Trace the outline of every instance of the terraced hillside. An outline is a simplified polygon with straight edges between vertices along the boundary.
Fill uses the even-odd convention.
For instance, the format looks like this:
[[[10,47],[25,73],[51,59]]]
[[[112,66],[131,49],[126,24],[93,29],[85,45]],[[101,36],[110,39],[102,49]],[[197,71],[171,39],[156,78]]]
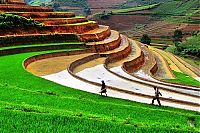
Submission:
[[[72,12],[53,12],[52,8],[14,4],[0,4],[0,12],[6,14],[13,14],[38,21],[45,25],[34,29],[24,29],[19,26],[17,30],[9,29],[9,32],[1,28],[0,45],[0,108],[1,113],[0,117],[1,125],[0,131],[5,132],[95,132],[171,132],[200,132],[200,119],[199,114],[200,110],[199,98],[200,86],[198,81],[199,77],[198,68],[188,68],[181,59],[169,53],[150,47],[131,39],[115,30],[111,30],[108,26],[100,25],[93,21],[88,21],[86,18],[77,16]],[[191,74],[188,76],[196,86],[177,84],[165,81],[167,79],[175,79],[178,77],[172,72],[175,71],[184,74]],[[158,87],[163,95],[160,99],[163,106],[161,107],[150,105],[155,93],[153,89],[154,85]],[[99,93],[101,85],[101,80],[104,80],[107,86],[107,91],[108,97],[100,96]]]
[[[154,43],[163,43],[172,44],[172,38],[173,32],[177,29],[181,29],[184,35],[183,40],[192,35],[193,32],[200,30],[199,23],[199,0],[185,0],[179,1],[175,0],[163,1],[158,0],[144,1],[129,0],[124,4],[116,6],[117,9],[109,8],[111,9],[106,9],[106,13],[107,17],[92,17],[100,24],[105,25],[109,25],[111,28],[129,36],[130,38],[140,40],[143,34],[148,34],[151,38]],[[146,8],[146,10],[138,11],[132,9],[141,9],[153,5],[155,4],[159,4],[153,8]],[[115,9],[119,13],[117,14],[114,13]],[[103,14],[103,10],[98,11]],[[138,4],[139,2],[144,4]],[[112,11],[113,15],[110,12]]]

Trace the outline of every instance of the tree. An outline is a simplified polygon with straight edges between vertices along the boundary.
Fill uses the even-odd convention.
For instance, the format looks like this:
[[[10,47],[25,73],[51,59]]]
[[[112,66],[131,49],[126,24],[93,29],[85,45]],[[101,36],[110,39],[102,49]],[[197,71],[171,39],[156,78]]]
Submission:
[[[85,7],[84,9],[84,13],[85,11],[86,16],[91,15],[91,9],[89,7]]]
[[[45,3],[41,3],[41,6],[46,6]]]
[[[142,37],[140,42],[145,44],[150,45],[151,41],[150,37],[146,34],[145,33]]]
[[[54,2],[56,3],[53,3],[53,7],[56,11],[60,6],[61,5],[57,2]]]
[[[177,28],[174,32],[174,35],[171,37],[173,37],[173,41],[174,43],[181,42],[182,42],[183,35],[182,30],[178,29]]]
[[[192,36],[188,38],[184,41],[183,42],[179,42],[175,43],[176,48],[177,50],[177,54],[184,55],[182,56],[190,55],[198,57],[200,57],[200,42],[199,44],[200,40],[200,33],[194,36]]]

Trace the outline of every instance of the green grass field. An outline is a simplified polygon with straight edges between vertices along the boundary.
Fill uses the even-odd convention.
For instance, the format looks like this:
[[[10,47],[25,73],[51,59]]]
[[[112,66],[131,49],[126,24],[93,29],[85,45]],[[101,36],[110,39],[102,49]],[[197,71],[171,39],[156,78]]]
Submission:
[[[194,16],[198,16],[198,15],[200,11],[199,8],[200,8],[199,4],[199,0],[189,0],[185,1],[181,0],[175,0],[173,1],[165,2],[161,4],[156,8],[153,9],[153,13],[156,15],[161,16],[165,21],[175,23],[194,23],[198,24],[199,22],[199,20],[193,20],[190,18]]]
[[[188,0],[184,2],[185,1],[179,0],[174,0],[174,1],[162,3],[162,4],[153,10],[154,13],[163,15],[168,14],[175,15],[173,16],[178,15],[191,15],[189,16],[195,15],[195,12],[196,14],[199,7],[199,1],[197,0]]]
[[[139,11],[143,10],[150,9],[154,8],[160,4],[153,4],[151,5],[140,6],[136,7],[123,9],[117,9],[112,11],[113,14],[126,13],[132,12],[135,11]]]
[[[56,51],[46,51],[44,52],[36,52],[19,54],[0,57],[0,118],[1,132],[96,132],[109,132],[125,132],[123,133],[132,132],[196,132],[200,131],[200,116],[198,112],[189,111],[167,107],[160,107],[118,99],[110,98],[88,93],[59,85],[35,76],[29,73],[23,68],[22,63],[26,58],[36,55]],[[67,50],[73,50],[72,48]]]
[[[166,80],[174,83],[178,83],[188,85],[196,86],[200,86],[200,82],[191,77],[186,74],[178,72],[173,71],[173,72],[176,77],[176,79],[172,79]]]

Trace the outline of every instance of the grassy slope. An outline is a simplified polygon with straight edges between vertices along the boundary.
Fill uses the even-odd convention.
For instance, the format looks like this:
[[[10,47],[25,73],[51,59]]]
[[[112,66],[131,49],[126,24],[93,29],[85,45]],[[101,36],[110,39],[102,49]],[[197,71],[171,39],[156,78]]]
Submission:
[[[1,111],[0,120],[1,126],[0,131],[5,131],[9,132],[18,131],[57,131],[61,132],[65,131],[82,132],[131,132],[135,131],[146,132],[153,132],[156,130],[160,132],[169,131],[167,132],[199,131],[200,125],[200,118],[199,114],[200,113],[166,107],[160,107],[143,104],[112,98],[106,98],[96,95],[62,86],[46,80],[34,76],[23,69],[22,64],[23,60],[28,57],[43,53],[45,52],[27,53],[0,57],[0,113]],[[195,127],[191,127],[189,123],[191,120]]]
[[[199,20],[195,20],[195,21],[190,18],[190,17],[198,15],[200,12],[199,8],[200,8],[199,4],[199,0],[179,0],[181,1],[176,0],[178,1],[165,2],[153,10],[153,14],[154,13],[166,19],[164,20],[171,22],[188,23],[199,23]],[[177,17],[172,17],[175,16]]]
[[[157,3],[169,1],[170,0],[126,0],[126,2],[118,5],[116,5],[113,7],[119,9],[132,8],[134,4],[136,6],[137,6],[141,5],[139,6],[149,5]]]
[[[200,61],[199,57],[200,53],[200,33],[197,35],[189,37],[184,41],[180,43],[177,47],[175,46],[171,46],[166,49],[166,51],[170,52],[172,53],[183,57],[193,65],[197,67],[200,67]],[[178,49],[176,48],[178,47]],[[177,50],[179,49],[179,51]]]
[[[199,34],[188,38],[180,44],[177,46],[176,47],[181,50],[179,50],[180,54],[187,55],[185,54],[192,55],[198,57],[200,57],[200,32]]]
[[[176,77],[176,79],[172,79],[166,80],[171,82],[174,83],[178,83],[183,84],[196,86],[200,86],[200,82],[189,76],[183,73],[177,72],[173,71],[175,72],[173,72]]]
[[[179,15],[185,15],[189,13],[190,11],[192,14],[193,10],[191,9],[196,8],[198,8],[199,1],[197,0],[189,0],[185,2],[183,1],[177,1],[167,2],[162,4],[158,7],[154,9],[154,13],[163,14]]]
[[[160,4],[153,4],[151,5],[141,6],[130,8],[122,9],[114,10],[111,12],[116,13],[126,13],[130,12],[143,10],[147,9],[151,9],[154,8]]]
[[[175,75],[177,79],[173,79],[167,80],[167,81],[175,83],[179,83],[189,85],[193,85],[200,86],[200,82],[199,82],[193,78],[183,73],[177,72],[174,71],[174,75]],[[200,67],[198,66],[200,63],[199,63],[200,61],[198,59],[194,60],[194,59],[188,57],[187,59],[185,56],[186,61],[192,65],[196,67]],[[176,52],[176,48],[175,46],[171,46],[169,47],[165,50],[174,54],[178,52]],[[181,58],[183,58],[182,56]]]
[[[119,9],[112,10],[112,13],[105,14],[103,13],[96,13],[92,15],[96,16],[96,18],[102,18],[104,16],[116,15],[121,14],[126,14],[136,11],[140,11],[148,9],[150,9],[154,8],[160,4],[153,4],[151,5],[141,6],[129,8]]]

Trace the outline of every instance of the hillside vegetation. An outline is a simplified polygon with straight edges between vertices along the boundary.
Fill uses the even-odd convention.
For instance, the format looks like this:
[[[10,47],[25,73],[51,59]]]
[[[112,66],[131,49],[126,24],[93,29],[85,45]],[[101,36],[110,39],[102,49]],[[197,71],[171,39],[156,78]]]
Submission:
[[[190,55],[200,57],[200,32],[199,34],[191,37],[187,39],[183,42],[182,43],[178,43],[176,46],[176,51],[177,49],[178,54],[185,55]]]
[[[173,73],[176,77],[176,79],[171,79],[165,80],[173,83],[185,84],[186,85],[199,86],[200,84],[200,82],[196,80],[188,75],[184,73],[173,71]]]
[[[1,13],[0,16],[0,29],[16,28],[19,27],[21,28],[26,27],[40,27],[44,26],[44,25],[38,22],[31,19],[27,19],[24,17],[19,16],[17,15],[9,14]]]
[[[74,6],[83,7],[87,5],[88,5],[88,1],[86,0],[26,0],[26,2],[32,5],[41,5],[43,3],[48,5],[49,4],[58,3],[62,5]],[[122,4],[114,5],[114,7],[117,8],[128,8],[133,7],[133,3],[135,6],[144,5],[148,5],[157,3],[162,2],[166,2],[170,0],[141,0],[143,1],[139,0],[127,0]],[[111,8],[113,5],[110,5]],[[107,2],[106,0],[104,1]]]
[[[157,14],[166,15],[166,14],[173,15],[189,15],[191,16],[197,14],[199,11],[200,6],[199,1],[200,0],[177,0],[175,1],[176,0],[169,2],[164,2],[159,6],[156,8],[155,8],[153,12]]]
[[[116,14],[119,13],[126,13],[135,11],[139,11],[143,10],[150,9],[154,8],[160,4],[151,4],[153,5],[139,6],[130,8],[122,9],[114,10],[111,12]]]
[[[118,8],[122,9],[131,8],[137,6],[148,5],[155,4],[163,2],[167,2],[171,0],[128,0],[122,4],[116,5],[115,4],[114,8]]]
[[[193,56],[200,57],[200,33],[198,33],[198,34],[188,38],[184,41],[182,42],[178,42],[174,45],[176,46],[172,46],[166,49],[168,51],[178,55],[186,56],[190,55]]]

